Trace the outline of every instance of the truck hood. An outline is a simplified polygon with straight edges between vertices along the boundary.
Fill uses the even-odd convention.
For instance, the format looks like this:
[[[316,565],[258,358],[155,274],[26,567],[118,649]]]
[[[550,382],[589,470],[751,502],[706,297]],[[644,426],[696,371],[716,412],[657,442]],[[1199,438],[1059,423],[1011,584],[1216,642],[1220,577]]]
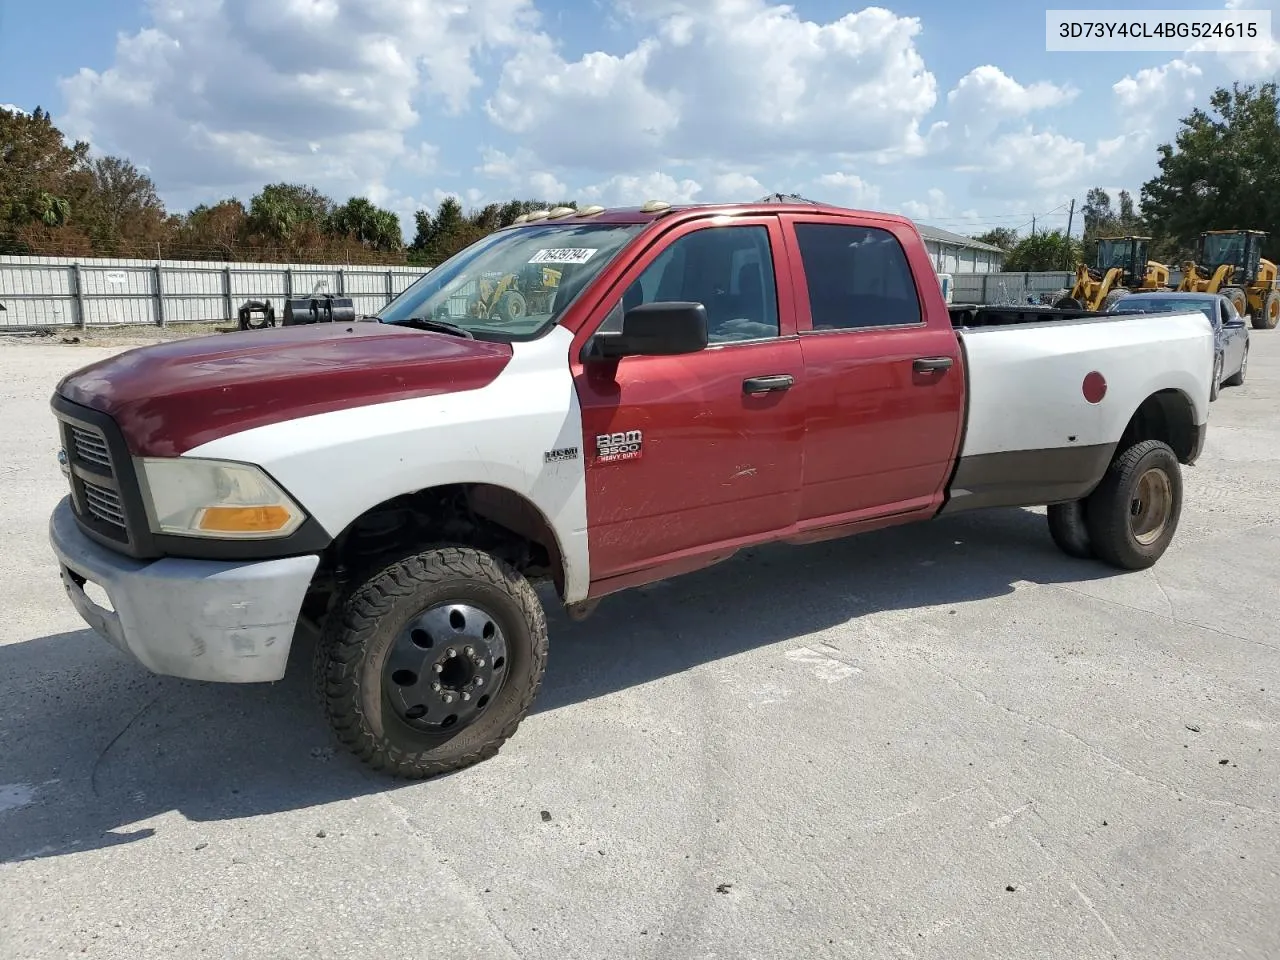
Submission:
[[[373,322],[320,324],[192,338],[131,350],[77,370],[58,383],[57,391],[66,399],[114,417],[132,453],[138,456],[175,456],[211,440],[263,425],[351,407],[481,388],[494,380],[511,359],[513,347]]]

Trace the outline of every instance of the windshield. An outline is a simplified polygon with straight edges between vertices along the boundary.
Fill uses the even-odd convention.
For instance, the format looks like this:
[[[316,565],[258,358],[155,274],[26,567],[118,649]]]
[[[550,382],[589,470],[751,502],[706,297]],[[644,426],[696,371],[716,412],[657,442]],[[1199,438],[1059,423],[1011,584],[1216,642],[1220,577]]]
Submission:
[[[1098,251],[1098,268],[1105,270],[1117,267],[1124,268],[1128,266],[1127,261],[1129,250],[1129,241],[1121,240],[1104,240],[1099,242]]]
[[[479,339],[505,341],[535,339],[556,323],[577,294],[612,260],[624,245],[642,230],[645,224],[560,224],[546,223],[497,232],[467,247],[419,279],[377,315],[384,323],[405,323],[412,320],[427,320],[456,326]]]
[[[1204,239],[1203,258],[1205,265],[1218,266],[1224,264],[1230,264],[1240,267],[1244,267],[1244,255],[1245,237],[1240,234],[1209,234]]]
[[[1215,326],[1217,321],[1217,303],[1214,299],[1188,298],[1151,298],[1130,296],[1119,299],[1111,308],[1111,312],[1136,313],[1186,312],[1199,309]]]

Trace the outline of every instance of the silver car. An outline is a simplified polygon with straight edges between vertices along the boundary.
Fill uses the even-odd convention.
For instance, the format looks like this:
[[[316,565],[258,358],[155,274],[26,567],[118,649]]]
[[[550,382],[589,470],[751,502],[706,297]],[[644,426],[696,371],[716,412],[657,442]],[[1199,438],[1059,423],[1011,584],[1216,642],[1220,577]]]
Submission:
[[[1250,342],[1249,325],[1229,299],[1218,294],[1186,292],[1149,291],[1132,293],[1116,300],[1107,310],[1113,313],[1152,313],[1185,311],[1191,309],[1200,309],[1210,321],[1215,333],[1215,357],[1210,399],[1217,399],[1220,386],[1241,386],[1245,380]]]

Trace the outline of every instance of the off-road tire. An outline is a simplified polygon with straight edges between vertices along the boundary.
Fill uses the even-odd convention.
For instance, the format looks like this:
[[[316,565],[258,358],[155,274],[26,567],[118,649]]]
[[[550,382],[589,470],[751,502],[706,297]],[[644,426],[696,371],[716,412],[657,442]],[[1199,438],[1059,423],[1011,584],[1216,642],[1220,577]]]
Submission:
[[[1247,346],[1242,357],[1241,366],[1238,372],[1224,381],[1224,386],[1237,387],[1242,386],[1245,381],[1249,351]]]
[[[1083,309],[1083,304],[1078,300],[1068,295],[1058,299],[1052,306],[1056,309]]]
[[[526,299],[519,291],[509,290],[503,294],[493,315],[505,322],[512,322],[524,318],[528,312]]]
[[[1077,559],[1091,559],[1095,556],[1090,540],[1085,517],[1085,507],[1083,499],[1064,503],[1052,504],[1047,507],[1047,516],[1049,531],[1053,542],[1064,554]]]
[[[387,566],[345,593],[329,614],[317,648],[315,676],[326,715],[338,740],[373,769],[407,779],[424,779],[468,767],[494,756],[504,742],[512,736],[528,712],[540,686],[548,652],[547,626],[541,603],[529,582],[509,565],[476,549],[449,546],[432,548]],[[499,624],[507,644],[505,681],[483,714],[448,738],[423,734],[401,719],[383,697],[383,665],[401,628],[422,611],[446,601],[478,605]]]
[[[1164,442],[1150,440],[1140,442],[1119,453],[1112,462],[1099,485],[1085,501],[1085,519],[1093,549],[1097,557],[1109,565],[1126,570],[1146,569],[1154,565],[1166,550],[1177,529],[1183,498],[1181,469],[1174,451]],[[1149,471],[1159,471],[1167,485],[1168,505],[1163,525],[1149,542],[1142,542],[1135,536],[1133,511],[1138,499],[1140,482]]]
[[[1268,329],[1275,329],[1280,320],[1280,290],[1270,290],[1263,299],[1262,308],[1252,319],[1252,327],[1259,330]]]
[[[1211,378],[1211,382],[1209,400],[1214,402],[1218,398],[1221,386],[1222,362],[1221,357],[1215,355]]]
[[[1232,301],[1238,314],[1243,317],[1247,315],[1249,310],[1249,305],[1247,295],[1243,288],[1234,286],[1220,288],[1219,294]]]

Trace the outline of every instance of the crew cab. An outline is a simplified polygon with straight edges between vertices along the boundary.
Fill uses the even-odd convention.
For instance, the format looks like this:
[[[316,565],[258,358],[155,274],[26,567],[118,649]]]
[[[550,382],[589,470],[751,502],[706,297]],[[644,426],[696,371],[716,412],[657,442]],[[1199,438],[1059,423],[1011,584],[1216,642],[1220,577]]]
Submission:
[[[1182,465],[1195,463],[1205,440],[1214,336],[1201,312],[1126,316],[1051,309],[948,306],[918,230],[905,218],[801,203],[676,207],[655,203],[636,209],[546,210],[480,240],[426,274],[372,319],[203,337],[135,349],[76,371],[58,384],[52,401],[71,490],[50,518],[50,537],[71,602],[89,624],[144,667],[160,674],[228,683],[279,680],[300,623],[319,631],[314,677],[337,738],[373,768],[412,778],[465,767],[495,753],[527,714],[544,672],[549,636],[534,584],[549,581],[573,617],[584,617],[604,595],[711,565],[752,544],[811,542],[978,508],[1049,505],[1049,531],[1062,550],[1131,571],[1155,564],[1175,534],[1182,502]],[[106,592],[106,604],[90,599],[89,581]]]

